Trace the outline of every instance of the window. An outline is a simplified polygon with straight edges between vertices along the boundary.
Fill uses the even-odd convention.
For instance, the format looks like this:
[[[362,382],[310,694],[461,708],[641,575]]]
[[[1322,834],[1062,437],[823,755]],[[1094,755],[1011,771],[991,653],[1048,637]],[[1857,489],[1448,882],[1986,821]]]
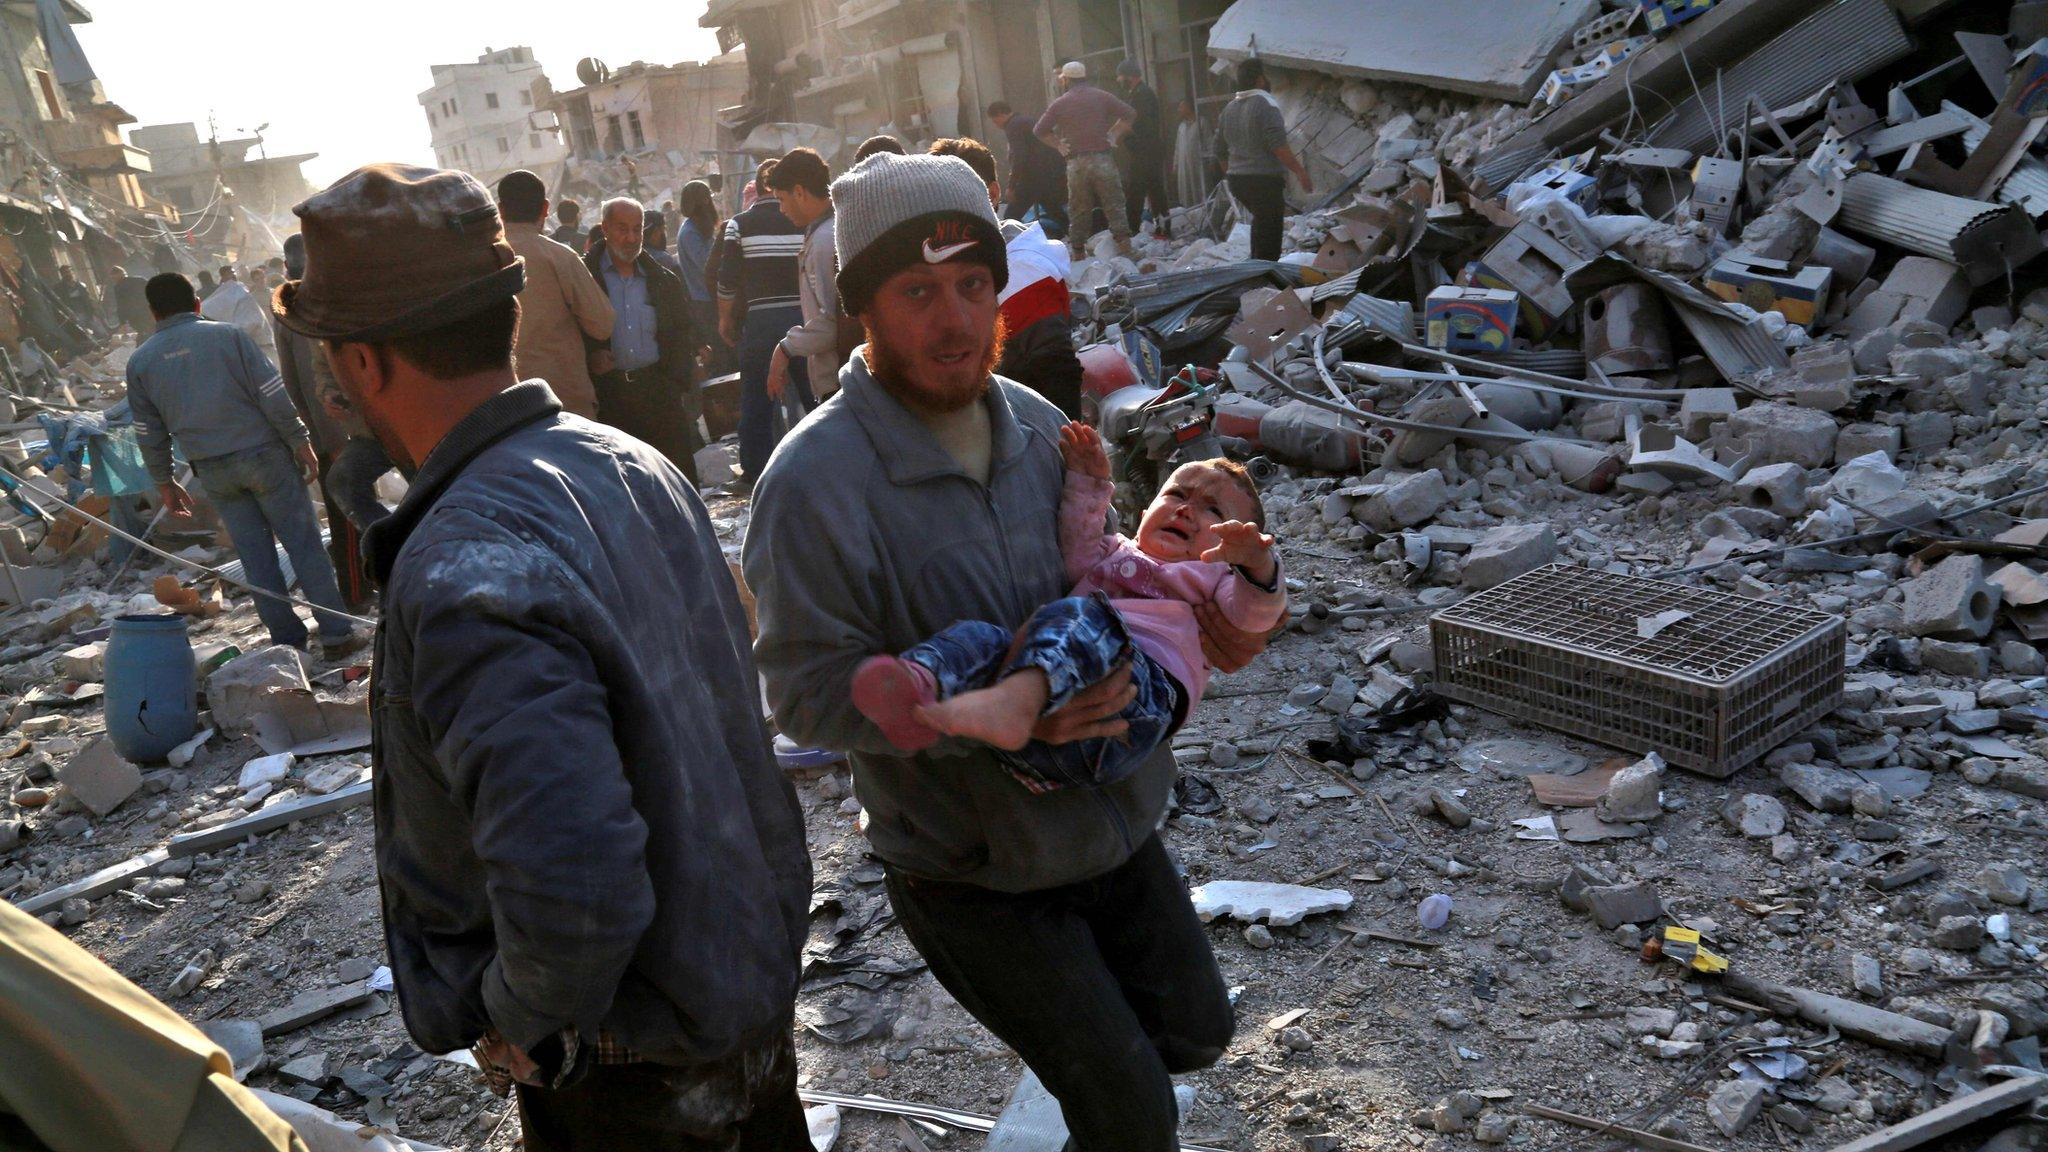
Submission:
[[[43,106],[43,119],[56,120],[63,117],[63,105],[52,76],[48,71],[36,70],[35,75],[39,85]]]
[[[521,106],[531,107],[533,103],[532,92],[523,90],[519,93],[520,99]]]
[[[427,115],[430,123],[430,127],[438,127],[438,120],[433,110],[429,109]]]
[[[448,111],[451,116],[459,114],[459,107],[458,102],[452,98],[448,102]]]
[[[496,139],[499,154],[504,155],[509,154],[511,150],[510,144],[507,137],[499,135]]]
[[[645,138],[639,113],[635,111],[628,111],[627,119],[633,142],[633,148],[645,148]]]
[[[543,148],[542,138],[540,134],[536,132],[529,134],[529,149],[537,151]]]
[[[487,109],[496,109],[500,107],[499,96],[495,93],[487,93],[485,97]]]

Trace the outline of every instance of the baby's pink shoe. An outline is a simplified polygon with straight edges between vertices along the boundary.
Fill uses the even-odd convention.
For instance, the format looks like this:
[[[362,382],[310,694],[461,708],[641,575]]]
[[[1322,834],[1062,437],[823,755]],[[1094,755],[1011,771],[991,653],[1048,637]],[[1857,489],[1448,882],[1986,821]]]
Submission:
[[[916,710],[937,701],[936,681],[931,672],[913,661],[893,656],[877,656],[864,661],[858,669],[852,683],[852,699],[860,712],[877,725],[884,737],[903,752],[918,752],[938,742],[941,734],[916,719]]]

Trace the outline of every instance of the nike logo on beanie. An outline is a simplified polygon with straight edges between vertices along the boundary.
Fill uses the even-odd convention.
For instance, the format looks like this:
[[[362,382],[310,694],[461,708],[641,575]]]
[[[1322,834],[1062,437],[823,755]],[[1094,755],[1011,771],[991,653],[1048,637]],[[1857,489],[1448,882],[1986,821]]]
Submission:
[[[935,249],[930,239],[926,239],[922,245],[923,258],[929,264],[941,264],[975,247],[977,242],[972,240]]]

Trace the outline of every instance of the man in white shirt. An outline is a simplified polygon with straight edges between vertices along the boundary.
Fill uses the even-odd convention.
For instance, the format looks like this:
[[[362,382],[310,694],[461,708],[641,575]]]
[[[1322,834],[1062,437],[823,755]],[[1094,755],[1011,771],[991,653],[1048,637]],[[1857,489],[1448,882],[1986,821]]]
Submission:
[[[232,265],[220,268],[220,282],[214,292],[205,299],[200,309],[201,318],[231,324],[251,337],[274,365],[277,358],[274,334],[267,306],[259,302],[238,277]]]

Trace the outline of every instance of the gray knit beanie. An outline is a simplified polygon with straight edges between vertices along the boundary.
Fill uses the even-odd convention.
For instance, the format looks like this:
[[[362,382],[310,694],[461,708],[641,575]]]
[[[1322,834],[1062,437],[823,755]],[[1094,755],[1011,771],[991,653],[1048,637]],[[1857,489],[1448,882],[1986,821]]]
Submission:
[[[845,313],[855,316],[865,312],[879,286],[896,272],[920,260],[935,264],[957,259],[977,260],[989,267],[999,292],[1007,281],[1007,258],[999,226],[989,198],[989,188],[967,163],[954,156],[874,154],[831,184],[838,269],[837,284]]]

